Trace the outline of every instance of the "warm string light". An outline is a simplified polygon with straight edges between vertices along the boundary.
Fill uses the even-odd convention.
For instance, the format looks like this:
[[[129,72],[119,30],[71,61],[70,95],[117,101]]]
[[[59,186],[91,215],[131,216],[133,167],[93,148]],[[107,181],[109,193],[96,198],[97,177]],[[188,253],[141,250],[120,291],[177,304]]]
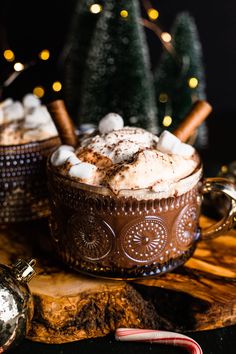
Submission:
[[[33,64],[35,64],[35,62],[32,62],[31,60],[31,62],[24,64],[20,62],[15,62],[13,66],[13,67],[16,72],[20,72],[27,68]],[[6,61],[10,62],[14,62],[15,60],[15,56],[14,52],[10,49],[6,49],[3,53],[3,57],[4,57]],[[43,49],[38,55],[41,60],[45,61],[49,59],[50,57],[50,51],[47,49]]]
[[[171,35],[169,34],[171,33],[166,32],[162,32],[161,36],[162,40],[166,43],[170,43],[172,39]]]
[[[45,92],[44,88],[41,86],[36,86],[33,90],[33,94],[38,97],[41,98],[44,96]]]
[[[226,165],[222,165],[221,168],[221,173],[223,173],[223,174],[228,172],[228,167]]]
[[[159,13],[156,9],[152,8],[148,8],[150,9],[147,9],[147,12],[149,19],[154,21],[158,19],[159,15]]]
[[[8,61],[11,62],[15,60],[15,55],[13,51],[9,49],[6,49],[3,53],[4,58]]]
[[[14,70],[17,72],[23,71],[24,69],[24,64],[20,63],[21,62],[16,62],[14,65]]]
[[[53,91],[57,92],[61,91],[62,87],[62,86],[61,82],[57,81],[55,81],[52,85],[52,87]]]
[[[45,89],[41,86],[36,86],[33,90],[33,94],[38,97],[41,98],[45,95]],[[52,90],[55,92],[57,92],[61,91],[62,87],[62,85],[60,81],[57,81],[53,82],[52,86]]]
[[[120,12],[120,16],[124,18],[127,18],[128,16],[129,15],[127,10],[121,10]]]
[[[189,79],[188,82],[189,87],[193,89],[197,87],[199,82],[198,83],[198,79],[194,77],[193,77]]]
[[[178,56],[171,42],[171,39],[169,42],[168,39],[172,36],[167,32],[162,32],[162,30],[154,23],[146,19],[142,19],[142,22],[143,26],[153,31],[156,35],[161,41],[165,49],[176,61],[179,66],[182,67],[182,61]],[[165,33],[164,38],[163,40],[162,35],[162,34]],[[168,38],[167,38],[167,34],[168,34]],[[167,39],[167,41],[166,42],[166,37]]]
[[[182,58],[179,58],[179,57],[176,52],[174,47],[171,42],[172,42],[172,38],[170,34],[170,33],[162,31],[160,27],[157,25],[156,20],[159,18],[160,14],[158,10],[154,9],[150,1],[148,0],[142,0],[142,2],[143,6],[146,11],[149,20],[145,19],[142,19],[142,24],[147,28],[151,30],[155,33],[162,43],[162,44],[165,49],[174,59],[181,69],[183,64],[182,62]]]
[[[39,57],[40,59],[45,61],[49,59],[50,55],[50,51],[48,49],[44,49],[39,53]]]
[[[94,4],[92,4],[89,9],[91,13],[96,14],[100,13],[102,10],[102,6],[100,4],[96,3]]]
[[[165,93],[161,93],[159,96],[159,101],[162,103],[166,103],[168,100],[168,95]]]
[[[155,21],[156,21],[159,16],[159,11],[157,9],[153,8],[151,2],[148,0],[142,0],[143,6],[145,9],[148,16],[150,20]]]
[[[162,122],[163,126],[168,127],[172,124],[172,117],[170,115],[166,115],[166,117],[165,115]]]
[[[19,74],[37,63],[37,61],[32,61],[24,64],[20,62],[15,62],[13,66],[14,71],[10,75],[5,81],[2,86],[2,89],[9,86],[19,75]],[[4,57],[6,61],[11,62],[15,61],[15,56],[14,52],[10,49],[6,49],[3,53],[3,57]],[[43,49],[38,55],[39,59],[43,61],[47,61],[50,57],[51,53],[48,49]],[[36,96],[40,98],[44,96],[45,94],[45,89],[41,86],[38,86],[34,87],[33,92]],[[62,85],[60,81],[54,81],[52,85],[52,90],[56,92],[57,92],[61,91],[62,87]]]

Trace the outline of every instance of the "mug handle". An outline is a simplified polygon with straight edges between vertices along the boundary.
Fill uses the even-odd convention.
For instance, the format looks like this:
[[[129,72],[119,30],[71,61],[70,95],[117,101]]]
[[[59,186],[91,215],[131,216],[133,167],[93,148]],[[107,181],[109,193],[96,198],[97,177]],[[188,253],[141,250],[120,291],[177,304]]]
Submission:
[[[219,192],[224,194],[230,201],[230,206],[228,210],[226,215],[219,221],[208,227],[201,229],[201,240],[207,240],[212,239],[221,235],[231,229],[236,221],[236,185],[228,179],[217,177],[212,178],[205,178],[202,183],[200,190],[203,195],[207,193],[214,192]]]

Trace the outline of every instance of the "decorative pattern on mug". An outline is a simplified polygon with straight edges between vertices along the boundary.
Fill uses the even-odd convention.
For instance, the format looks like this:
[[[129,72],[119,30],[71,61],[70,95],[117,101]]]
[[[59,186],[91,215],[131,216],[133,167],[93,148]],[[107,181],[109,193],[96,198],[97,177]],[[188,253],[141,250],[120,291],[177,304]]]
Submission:
[[[198,211],[196,205],[187,205],[181,212],[178,216],[177,220],[176,221],[176,239],[179,246],[184,249],[187,249],[192,242],[193,242],[197,226],[198,215]]]
[[[137,219],[128,224],[125,228],[121,233],[121,246],[126,256],[131,259],[137,262],[144,263],[148,263],[153,260],[157,259],[157,256],[161,254],[165,247],[167,242],[167,230],[161,218],[153,217],[147,217],[143,218]]]
[[[68,223],[68,227],[67,232],[69,238],[73,238],[78,251],[79,257],[87,261],[95,261],[103,259],[111,252],[113,245],[114,233],[110,226],[104,221],[98,218],[91,215],[86,215],[76,214],[71,217]]]

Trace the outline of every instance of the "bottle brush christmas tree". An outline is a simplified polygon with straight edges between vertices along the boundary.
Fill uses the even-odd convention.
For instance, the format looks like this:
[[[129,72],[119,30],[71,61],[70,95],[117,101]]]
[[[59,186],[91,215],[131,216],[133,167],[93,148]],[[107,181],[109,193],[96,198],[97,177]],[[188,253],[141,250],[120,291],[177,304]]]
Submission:
[[[159,124],[163,129],[174,130],[190,110],[195,101],[201,99],[206,99],[204,71],[202,57],[202,48],[200,42],[197,28],[193,18],[188,12],[183,12],[178,14],[175,20],[171,31],[172,43],[174,50],[172,53],[168,52],[164,52],[154,75],[155,79],[156,98],[158,109],[158,116]],[[194,144],[201,148],[207,144],[207,129],[204,122],[198,129],[197,139]]]
[[[92,36],[103,5],[103,1],[99,0],[99,4],[95,4],[94,0],[78,0],[78,2],[73,16],[72,17],[71,24],[63,53],[64,59],[63,71],[64,81],[65,102],[68,110],[74,121],[78,120],[81,92],[81,84],[84,72],[85,64]]]
[[[111,111],[120,114],[124,119],[126,125],[134,125],[146,128],[154,132],[158,130],[157,125],[156,108],[153,81],[150,68],[149,54],[144,31],[140,21],[140,15],[139,2],[136,0],[127,1],[123,0],[116,1],[112,0],[105,0],[103,9],[98,20],[94,31],[83,77],[83,82],[80,100],[81,101],[80,118],[80,123],[93,123],[97,124],[102,117]]]

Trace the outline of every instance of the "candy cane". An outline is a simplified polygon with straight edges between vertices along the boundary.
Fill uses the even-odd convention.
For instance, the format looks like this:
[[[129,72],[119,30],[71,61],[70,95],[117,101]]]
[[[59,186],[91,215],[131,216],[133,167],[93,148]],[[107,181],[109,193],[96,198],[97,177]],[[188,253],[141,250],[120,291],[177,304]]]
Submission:
[[[115,336],[116,340],[123,341],[131,341],[146,342],[166,344],[175,346],[179,346],[185,348],[189,353],[194,354],[203,354],[202,350],[198,343],[191,338],[181,334],[173,332],[154,330],[141,329],[129,328],[120,328],[116,330]]]

